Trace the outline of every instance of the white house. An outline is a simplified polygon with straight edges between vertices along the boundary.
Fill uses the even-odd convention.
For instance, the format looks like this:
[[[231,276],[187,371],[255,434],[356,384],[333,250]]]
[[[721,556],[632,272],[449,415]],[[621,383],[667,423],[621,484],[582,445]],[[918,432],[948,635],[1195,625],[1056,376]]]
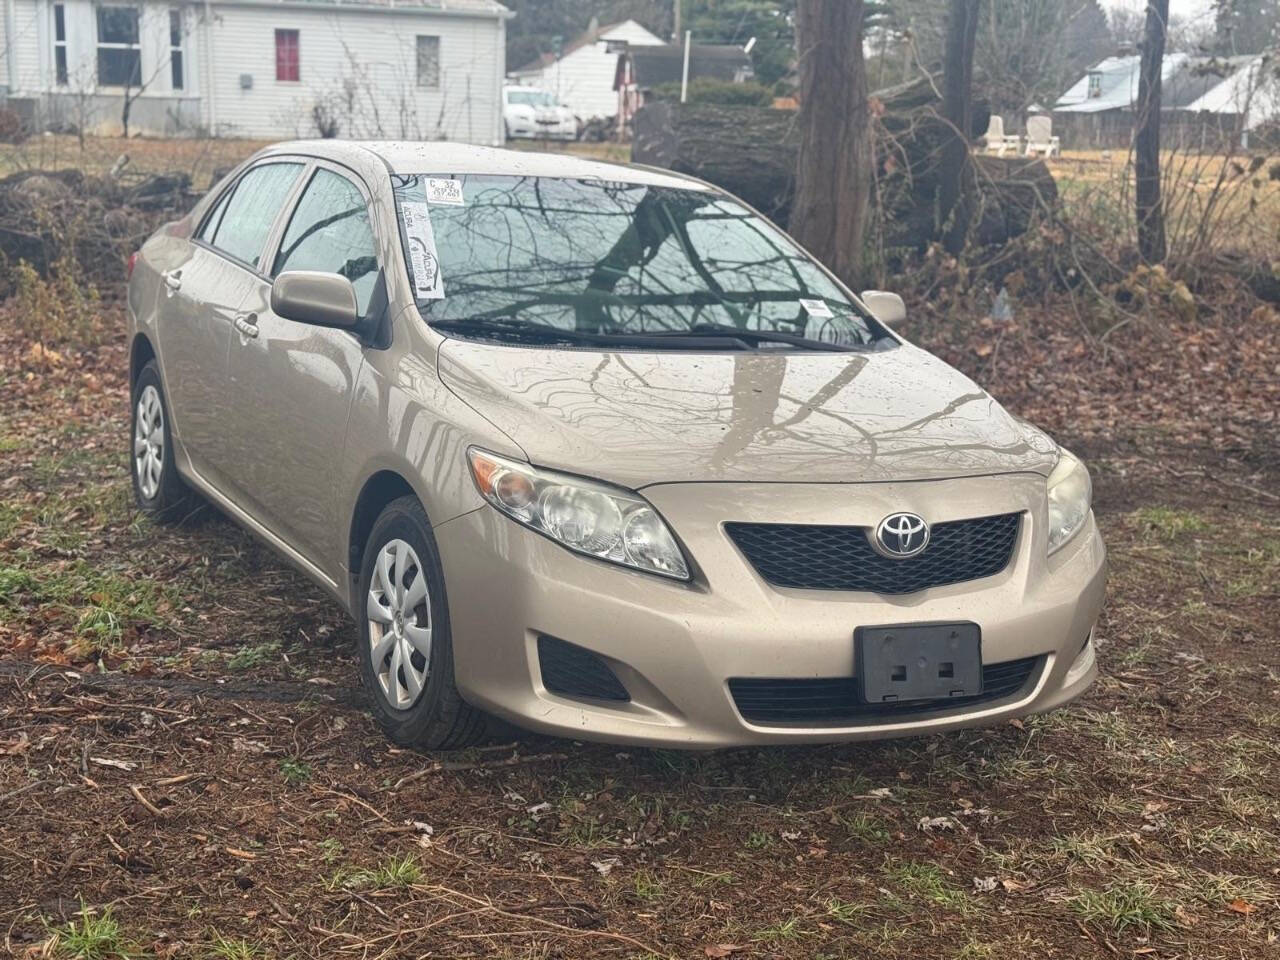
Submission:
[[[558,57],[553,53],[546,54],[532,63],[512,72],[511,76],[523,85],[535,86],[552,93],[580,119],[587,120],[596,117],[614,117],[618,111],[618,98],[613,87],[618,55],[627,46],[660,46],[665,42],[632,19],[600,27],[591,27],[563,49]]]
[[[512,13],[493,0],[113,0],[0,0],[5,6],[0,31],[4,56],[0,79],[7,104],[37,128],[121,133],[127,102],[129,131],[171,135],[193,133],[272,139],[299,136],[384,137],[498,143],[502,138],[501,92],[505,71],[505,23]]]

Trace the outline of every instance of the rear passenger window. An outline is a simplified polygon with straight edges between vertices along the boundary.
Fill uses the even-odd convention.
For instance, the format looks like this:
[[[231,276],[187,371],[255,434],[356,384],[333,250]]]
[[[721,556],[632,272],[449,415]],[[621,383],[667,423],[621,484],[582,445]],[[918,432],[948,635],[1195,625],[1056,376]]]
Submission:
[[[303,167],[301,163],[269,163],[253,168],[243,175],[226,198],[220,200],[201,231],[200,238],[225,253],[256,268],[271,226]]]
[[[286,270],[313,270],[339,274],[350,280],[355,290],[359,315],[366,316],[376,282],[378,268],[375,243],[367,205],[362,194],[351,181],[322,167],[317,170],[302,196],[287,228],[273,267],[272,277]]]

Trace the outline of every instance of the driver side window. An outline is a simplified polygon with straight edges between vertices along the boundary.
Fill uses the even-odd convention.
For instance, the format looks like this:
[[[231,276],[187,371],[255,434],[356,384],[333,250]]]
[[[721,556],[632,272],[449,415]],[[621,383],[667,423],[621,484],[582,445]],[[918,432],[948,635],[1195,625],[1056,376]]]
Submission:
[[[377,278],[378,268],[374,236],[367,205],[362,194],[349,179],[321,167],[315,173],[298,203],[284,236],[272,270],[273,277],[286,270],[307,270],[337,273],[351,281],[355,290],[359,315],[367,315]]]

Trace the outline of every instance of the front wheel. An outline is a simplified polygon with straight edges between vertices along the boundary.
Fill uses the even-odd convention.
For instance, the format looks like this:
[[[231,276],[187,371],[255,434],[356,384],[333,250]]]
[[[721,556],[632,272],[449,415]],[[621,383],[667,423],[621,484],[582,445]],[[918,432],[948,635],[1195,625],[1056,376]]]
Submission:
[[[139,373],[133,389],[131,427],[131,470],[135,500],[141,511],[163,522],[179,521],[191,513],[196,505],[195,497],[176,471],[171,430],[162,386],[156,362],[152,360],[147,363]]]
[[[425,749],[453,749],[479,741],[485,730],[485,714],[464,702],[455,685],[450,627],[442,566],[426,514],[415,497],[403,497],[391,503],[378,518],[367,542],[361,572],[358,617],[361,624],[360,661],[363,682],[371,697],[375,717],[389,737],[398,744]]]

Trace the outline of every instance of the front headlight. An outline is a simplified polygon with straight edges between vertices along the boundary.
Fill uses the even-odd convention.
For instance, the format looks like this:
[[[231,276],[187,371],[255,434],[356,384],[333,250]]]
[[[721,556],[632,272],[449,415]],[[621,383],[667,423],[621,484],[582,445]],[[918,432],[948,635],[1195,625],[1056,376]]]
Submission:
[[[580,478],[553,474],[473,448],[468,450],[469,465],[478,490],[491,505],[514,520],[579,553],[675,579],[689,580],[688,564],[661,516],[638,495]]]
[[[1087,469],[1082,462],[1065,449],[1061,449],[1058,462],[1047,479],[1048,515],[1049,524],[1048,541],[1048,553],[1052,554],[1067,543],[1084,525],[1091,507],[1091,480]]]

